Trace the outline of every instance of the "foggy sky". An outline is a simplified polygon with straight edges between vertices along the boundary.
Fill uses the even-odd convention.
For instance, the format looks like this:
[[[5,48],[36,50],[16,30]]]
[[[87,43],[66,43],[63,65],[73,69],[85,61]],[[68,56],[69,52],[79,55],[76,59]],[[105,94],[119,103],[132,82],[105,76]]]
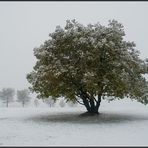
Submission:
[[[109,19],[114,19],[122,23],[124,26],[125,31],[127,40],[135,42],[138,50],[140,50],[142,59],[148,57],[148,2],[91,2],[85,1],[87,2],[0,2],[0,89],[4,87],[12,87],[16,89],[22,89],[30,86],[26,79],[26,74],[32,71],[34,65],[36,60],[33,54],[33,48],[38,46],[48,39],[48,35],[55,30],[56,25],[64,26],[67,19],[75,19],[81,23],[85,25],[91,23],[95,23],[99,22],[104,25],[107,24]]]

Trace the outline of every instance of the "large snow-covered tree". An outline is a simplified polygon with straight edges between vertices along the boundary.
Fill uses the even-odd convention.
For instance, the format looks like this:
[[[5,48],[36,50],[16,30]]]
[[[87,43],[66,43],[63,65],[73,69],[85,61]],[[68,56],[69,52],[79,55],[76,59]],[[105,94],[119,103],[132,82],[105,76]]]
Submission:
[[[144,76],[147,72],[147,60],[143,60],[139,57],[140,53],[136,48],[135,42],[126,41],[124,38],[125,34],[123,25],[117,21],[113,20],[109,21],[107,26],[102,25],[98,23],[85,25],[81,24],[74,20],[67,20],[64,27],[57,26],[54,32],[49,34],[49,39],[44,42],[40,47],[34,48],[34,54],[37,59],[34,69],[31,73],[27,74],[28,81],[31,85],[30,89],[38,94],[39,99],[40,98],[52,96],[53,100],[59,97],[65,97],[66,100],[69,101],[77,102],[84,105],[89,113],[97,113],[100,105],[101,99],[106,99],[106,97],[113,98],[110,100],[117,99],[122,99],[126,97],[136,100],[147,105],[148,101],[147,96],[148,91],[148,87],[147,82]]]
[[[22,103],[23,108],[25,105],[25,104],[29,103],[30,99],[31,99],[29,95],[30,93],[28,89],[25,89],[21,90],[17,90],[17,101]]]
[[[5,104],[6,102],[6,107],[8,107],[9,103],[14,101],[15,90],[12,88],[3,88],[0,92],[0,97]]]

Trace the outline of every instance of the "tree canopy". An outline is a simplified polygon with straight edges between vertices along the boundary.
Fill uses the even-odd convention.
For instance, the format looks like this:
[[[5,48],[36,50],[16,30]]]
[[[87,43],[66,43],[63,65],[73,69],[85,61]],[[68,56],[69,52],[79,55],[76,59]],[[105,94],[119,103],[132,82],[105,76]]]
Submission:
[[[25,89],[21,90],[17,90],[17,101],[22,103],[23,108],[25,104],[29,103],[30,99],[31,99],[29,95],[30,93],[28,89]]]
[[[0,90],[0,98],[2,99],[4,103],[6,103],[7,108],[9,103],[9,102],[13,102],[15,93],[15,90],[12,88],[3,88],[1,92]]]
[[[64,28],[57,26],[54,32],[49,34],[49,39],[47,40],[39,47],[34,48],[34,54],[37,59],[35,66],[33,67],[33,71],[27,74],[27,79],[31,86],[30,88],[32,91],[37,93],[39,98],[47,97],[52,96],[53,99],[63,96],[68,101],[78,102],[84,105],[89,112],[97,112],[100,105],[101,99],[108,97],[116,98],[121,99],[127,97],[134,99],[142,103],[147,104],[148,102],[147,96],[148,94],[148,87],[147,82],[144,76],[148,71],[147,68],[147,60],[143,60],[139,57],[140,53],[136,48],[135,42],[125,41],[124,37],[125,35],[124,28],[122,24],[115,20],[110,20],[107,26],[104,26],[99,23],[93,24],[84,25],[79,23],[75,20],[67,20]]]

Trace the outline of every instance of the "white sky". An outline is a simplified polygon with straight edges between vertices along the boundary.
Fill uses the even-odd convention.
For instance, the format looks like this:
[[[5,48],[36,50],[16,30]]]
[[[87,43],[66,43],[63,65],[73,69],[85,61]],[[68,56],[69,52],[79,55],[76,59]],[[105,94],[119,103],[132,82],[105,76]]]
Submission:
[[[134,41],[141,52],[141,57],[145,59],[148,55],[148,2],[97,2],[93,2],[88,1],[84,2],[0,2],[0,88],[7,87],[12,87],[16,89],[22,89],[30,86],[26,79],[26,74],[32,71],[34,65],[36,60],[33,54],[33,48],[38,46],[48,39],[48,34],[54,31],[56,26],[59,25],[64,26],[67,19],[75,19],[81,23],[85,24],[92,23],[100,22],[102,24],[107,24],[109,19],[115,19],[120,22],[124,25],[125,29],[126,36],[129,41]]]

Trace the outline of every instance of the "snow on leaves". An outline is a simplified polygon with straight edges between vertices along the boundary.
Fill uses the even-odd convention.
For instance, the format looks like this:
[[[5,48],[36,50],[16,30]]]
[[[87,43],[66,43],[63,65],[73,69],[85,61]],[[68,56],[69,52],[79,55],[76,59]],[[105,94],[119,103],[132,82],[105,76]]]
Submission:
[[[134,98],[143,103],[148,103],[147,94],[147,80],[142,76],[148,72],[148,66],[147,62],[139,58],[139,51],[135,49],[136,46],[134,42],[125,41],[123,38],[125,35],[123,25],[115,20],[110,20],[108,26],[104,26],[98,23],[94,24],[89,24],[85,26],[79,23],[75,20],[67,20],[64,28],[57,26],[54,32],[49,34],[50,39],[46,41],[39,47],[34,49],[34,54],[37,59],[36,65],[34,67],[34,71],[27,75],[27,79],[32,85],[32,90],[36,91],[40,96],[64,96],[67,98],[75,99],[78,97],[74,94],[79,94],[79,89],[81,88],[93,96],[100,94],[104,97],[105,96],[111,96],[119,98],[123,98],[126,96]]]

